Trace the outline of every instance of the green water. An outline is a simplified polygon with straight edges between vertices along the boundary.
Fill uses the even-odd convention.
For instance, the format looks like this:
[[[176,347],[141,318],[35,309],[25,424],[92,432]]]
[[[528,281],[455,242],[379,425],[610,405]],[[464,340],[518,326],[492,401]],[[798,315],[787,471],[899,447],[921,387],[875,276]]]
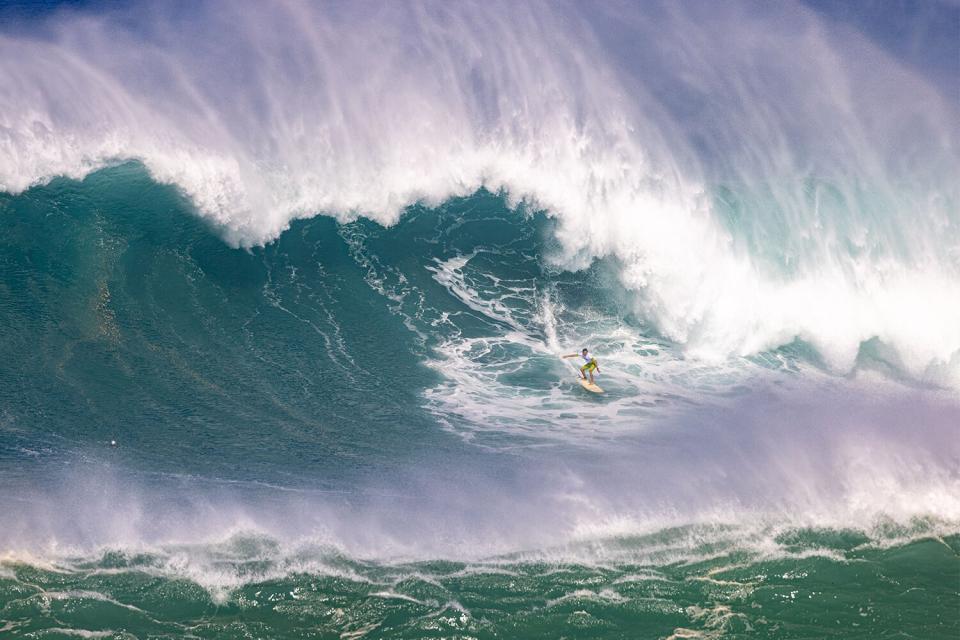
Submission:
[[[276,542],[238,538],[210,553],[209,564],[241,575],[275,571],[290,575],[252,581],[234,589],[209,592],[190,580],[163,575],[166,562],[153,555],[113,552],[54,571],[21,564],[5,564],[0,585],[0,601],[8,637],[76,637],[66,629],[84,629],[104,638],[664,638],[714,637],[733,638],[954,638],[960,631],[956,613],[960,542],[957,536],[927,538],[879,549],[858,532],[794,531],[781,537],[794,554],[773,559],[736,549],[729,539],[694,547],[703,559],[669,562],[670,550],[712,532],[673,530],[642,538],[603,542],[639,551],[659,547],[646,562],[596,566],[504,558],[477,564],[449,561],[388,565],[360,562],[320,549],[305,549],[280,563]],[[324,567],[323,571],[296,570],[312,561]]]

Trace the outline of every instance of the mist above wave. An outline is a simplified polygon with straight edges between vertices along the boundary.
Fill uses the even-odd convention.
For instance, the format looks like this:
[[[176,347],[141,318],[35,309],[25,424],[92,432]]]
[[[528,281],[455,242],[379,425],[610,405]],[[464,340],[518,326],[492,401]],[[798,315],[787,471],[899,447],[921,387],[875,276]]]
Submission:
[[[101,453],[92,448],[42,481],[24,476],[0,501],[6,512],[16,514],[0,533],[0,546],[12,557],[86,556],[104,547],[136,550],[219,542],[234,535],[259,534],[291,546],[312,545],[337,550],[352,557],[385,561],[447,558],[474,561],[510,554],[577,562],[629,561],[633,550],[615,541],[689,525],[768,533],[807,527],[869,531],[872,538],[925,536],[937,531],[955,533],[960,519],[957,465],[960,448],[954,435],[958,409],[944,398],[909,391],[882,396],[846,388],[840,392],[797,393],[790,399],[755,393],[729,408],[697,410],[596,450],[565,448],[516,450],[507,455],[475,449],[431,460],[430,464],[325,490],[210,477],[139,473],[124,466],[133,455],[124,444]]]

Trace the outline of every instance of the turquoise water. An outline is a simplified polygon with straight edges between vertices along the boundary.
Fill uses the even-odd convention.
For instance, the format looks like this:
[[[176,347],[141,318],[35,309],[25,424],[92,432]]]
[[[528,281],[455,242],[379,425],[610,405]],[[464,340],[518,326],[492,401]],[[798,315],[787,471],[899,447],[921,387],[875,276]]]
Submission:
[[[735,366],[677,368],[671,345],[629,310],[606,263],[576,274],[550,268],[552,222],[539,213],[512,209],[500,195],[483,192],[435,208],[415,207],[395,228],[318,218],[296,223],[273,244],[250,250],[228,248],[172,188],[155,184],[139,165],[127,164],[76,182],[62,179],[3,200],[3,404],[2,457],[5,557],[0,572],[0,618],[9,637],[612,637],[953,637],[957,632],[958,535],[955,521],[919,510],[890,513],[882,495],[859,496],[882,504],[824,514],[832,503],[851,502],[836,461],[823,462],[821,452],[840,448],[810,406],[767,391],[816,377],[809,350],[794,345]],[[921,483],[877,454],[881,475],[930,503],[924,482],[950,482],[952,409],[943,404],[914,412],[924,423],[909,436],[884,428],[882,416],[905,408],[869,401],[853,413],[878,417],[877,428],[850,423],[857,436],[899,448],[893,461],[925,460]],[[604,363],[613,368],[604,397],[579,395],[572,374],[547,346],[552,338],[577,335],[585,323],[604,340]],[[945,439],[939,456],[916,458],[925,441]],[[770,421],[770,402],[779,411],[809,417]],[[838,407],[849,410],[860,403],[847,396]],[[821,387],[814,402],[834,402]]]

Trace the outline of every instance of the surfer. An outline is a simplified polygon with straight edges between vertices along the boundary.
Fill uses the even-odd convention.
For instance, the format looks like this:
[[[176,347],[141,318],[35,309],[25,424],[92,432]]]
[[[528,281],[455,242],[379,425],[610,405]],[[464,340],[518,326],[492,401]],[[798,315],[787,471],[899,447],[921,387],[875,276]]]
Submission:
[[[594,384],[594,370],[598,373],[600,372],[599,366],[597,360],[589,352],[587,348],[583,348],[580,354],[576,353],[562,356],[565,358],[573,358],[580,357],[585,361],[584,365],[580,367],[580,373],[583,379],[587,379],[587,374],[589,374],[589,380],[590,384]]]

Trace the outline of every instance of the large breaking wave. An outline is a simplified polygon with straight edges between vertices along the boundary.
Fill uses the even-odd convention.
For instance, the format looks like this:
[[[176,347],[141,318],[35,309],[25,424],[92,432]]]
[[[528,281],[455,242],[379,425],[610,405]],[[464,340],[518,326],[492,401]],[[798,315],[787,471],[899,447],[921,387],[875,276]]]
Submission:
[[[247,631],[280,635],[297,624],[358,637],[436,631],[557,636],[595,614],[609,632],[692,638],[785,625],[825,637],[820,616],[876,637],[898,625],[922,637],[952,624],[960,493],[957,390],[960,386],[960,131],[953,79],[826,13],[799,4],[701,3],[343,3],[85,5],[0,26],[0,545],[0,633],[106,635],[123,628],[172,637]],[[582,393],[563,354],[586,345],[601,358],[604,397]],[[817,610],[791,607],[803,588]],[[847,607],[873,597],[875,610]]]
[[[411,202],[437,203],[484,186],[544,210],[557,219],[552,263],[574,270],[601,256],[613,257],[638,310],[690,355],[712,359],[757,353],[799,339],[814,345],[830,368],[848,372],[864,354],[890,361],[916,379],[956,386],[960,341],[957,109],[945,87],[856,31],[800,5],[687,4],[609,5],[565,4],[364,4],[316,6],[279,2],[266,4],[141,5],[124,11],[66,11],[34,24],[8,27],[0,37],[1,187],[13,193],[58,174],[79,177],[94,169],[131,158],[141,160],[156,179],[178,185],[232,245],[253,246],[272,241],[296,218],[327,213],[346,221],[360,215],[391,225]]]

